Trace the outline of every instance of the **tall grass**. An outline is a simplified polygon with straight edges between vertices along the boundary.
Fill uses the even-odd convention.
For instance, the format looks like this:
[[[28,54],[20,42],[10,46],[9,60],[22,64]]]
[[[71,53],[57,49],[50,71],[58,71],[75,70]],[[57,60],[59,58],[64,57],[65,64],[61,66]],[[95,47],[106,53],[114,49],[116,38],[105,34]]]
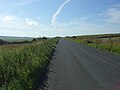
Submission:
[[[31,44],[15,45],[8,46],[8,45],[0,47],[0,90],[32,90],[36,81],[36,76],[37,78],[38,74],[42,74],[37,72],[42,72],[42,71],[45,67],[48,62],[50,57],[53,50],[53,47],[55,47],[57,40],[49,40],[44,42],[39,42]]]

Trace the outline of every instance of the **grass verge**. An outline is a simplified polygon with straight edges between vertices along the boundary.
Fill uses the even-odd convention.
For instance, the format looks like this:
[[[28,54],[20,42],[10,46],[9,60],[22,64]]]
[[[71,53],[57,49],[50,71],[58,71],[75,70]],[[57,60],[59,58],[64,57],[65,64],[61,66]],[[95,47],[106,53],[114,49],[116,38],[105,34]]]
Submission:
[[[8,45],[0,46],[0,90],[33,90],[34,86],[35,82],[36,84],[36,77],[40,74],[42,74],[42,71],[48,63],[54,48],[55,48],[56,44],[58,40],[56,39],[51,39],[47,41],[34,43],[30,44],[12,45]]]

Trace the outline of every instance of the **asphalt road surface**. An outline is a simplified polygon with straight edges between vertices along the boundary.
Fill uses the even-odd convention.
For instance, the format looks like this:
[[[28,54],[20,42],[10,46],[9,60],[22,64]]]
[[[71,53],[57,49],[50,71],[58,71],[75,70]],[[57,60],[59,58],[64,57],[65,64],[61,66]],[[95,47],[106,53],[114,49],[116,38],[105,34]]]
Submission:
[[[54,53],[52,57],[52,59],[48,68],[46,79],[42,88],[39,88],[39,90],[120,90],[120,56],[119,56],[99,50],[77,43],[63,39],[60,39],[59,43],[57,45]]]

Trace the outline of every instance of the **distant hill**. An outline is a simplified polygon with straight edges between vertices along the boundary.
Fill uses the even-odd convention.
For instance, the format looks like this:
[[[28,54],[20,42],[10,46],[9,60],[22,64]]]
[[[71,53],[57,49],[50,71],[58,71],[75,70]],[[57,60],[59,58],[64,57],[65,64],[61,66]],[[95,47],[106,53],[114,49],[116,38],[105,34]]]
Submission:
[[[6,36],[0,36],[0,39],[11,42],[15,42],[14,41],[18,42],[27,40],[30,41],[34,38],[30,37],[18,37]]]
[[[120,37],[120,33],[115,33],[117,34],[104,34],[92,35],[91,36],[102,38],[115,37]]]
[[[92,35],[88,35],[76,36],[69,36],[72,38],[87,38],[92,37],[97,38],[95,37],[99,38],[103,38],[116,37],[120,37],[120,33],[115,33],[117,34],[100,34]],[[67,37],[69,37],[68,35]]]

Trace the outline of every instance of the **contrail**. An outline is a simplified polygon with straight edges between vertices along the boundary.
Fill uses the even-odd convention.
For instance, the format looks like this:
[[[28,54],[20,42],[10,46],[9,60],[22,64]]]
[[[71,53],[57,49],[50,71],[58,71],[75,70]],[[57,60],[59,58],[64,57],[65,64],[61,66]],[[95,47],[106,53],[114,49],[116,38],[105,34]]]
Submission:
[[[56,23],[57,17],[61,12],[65,5],[71,1],[72,0],[66,0],[58,9],[54,14],[52,17],[51,21],[52,25],[52,26],[56,27]]]

